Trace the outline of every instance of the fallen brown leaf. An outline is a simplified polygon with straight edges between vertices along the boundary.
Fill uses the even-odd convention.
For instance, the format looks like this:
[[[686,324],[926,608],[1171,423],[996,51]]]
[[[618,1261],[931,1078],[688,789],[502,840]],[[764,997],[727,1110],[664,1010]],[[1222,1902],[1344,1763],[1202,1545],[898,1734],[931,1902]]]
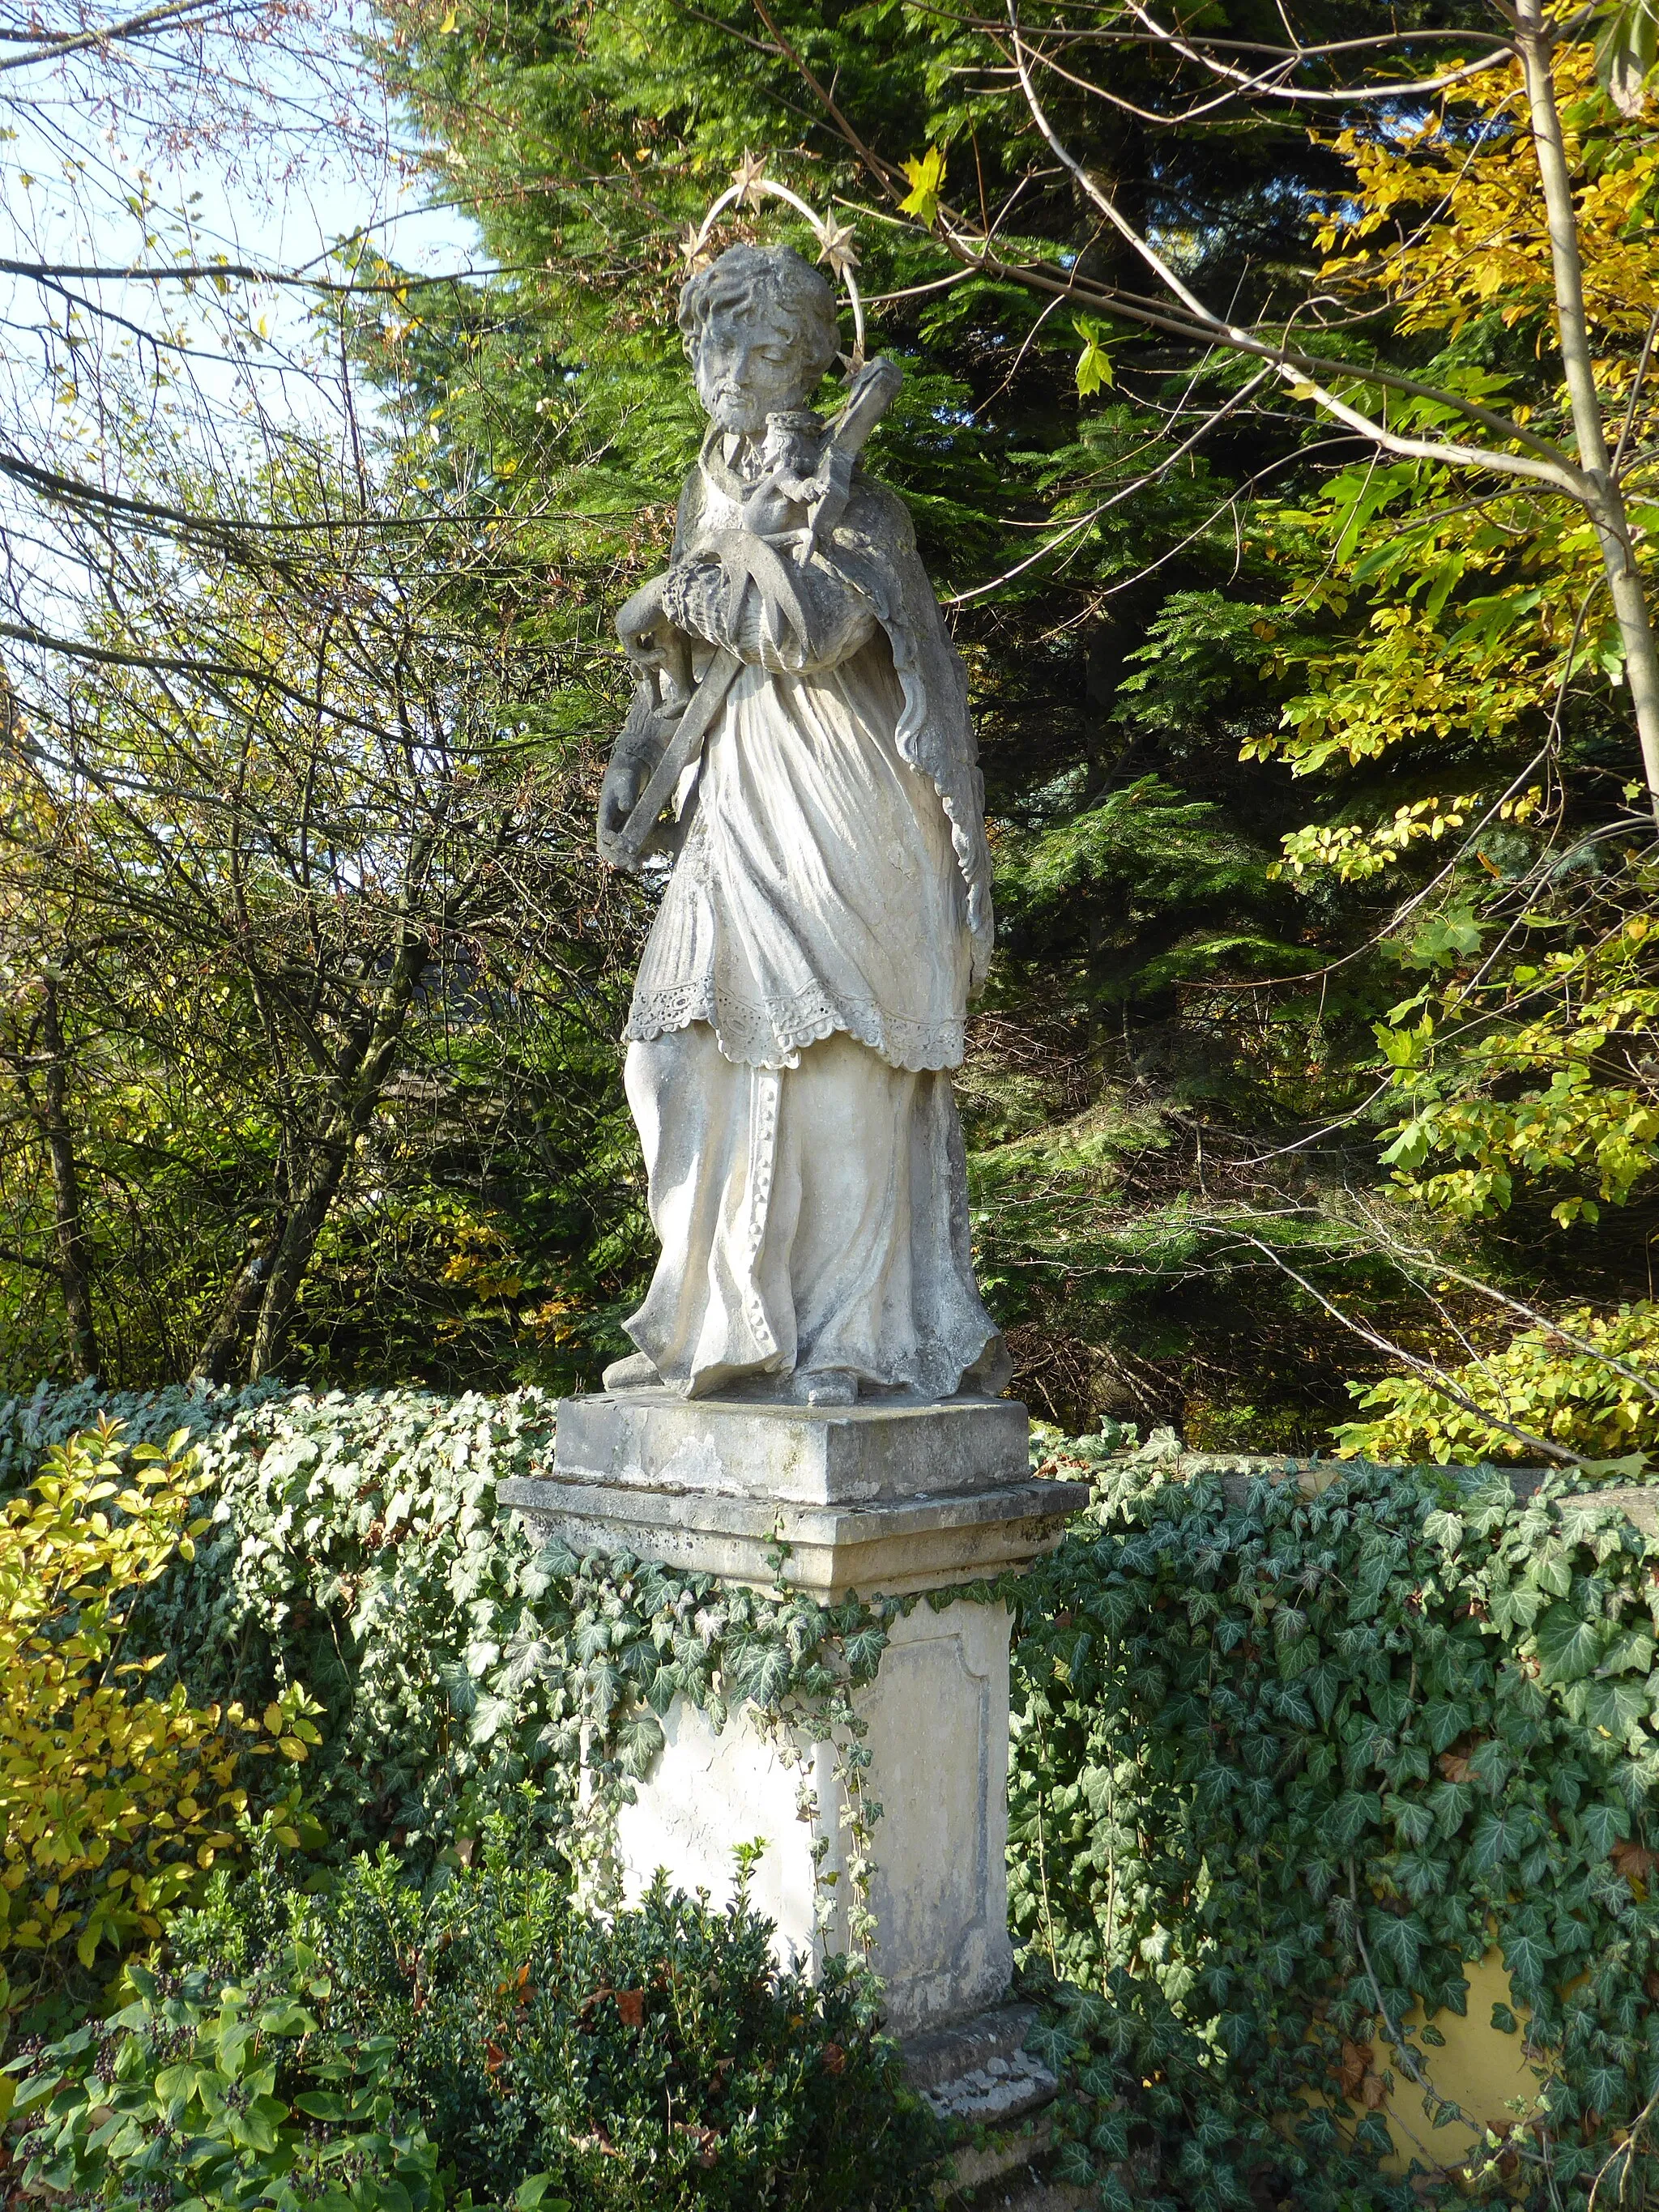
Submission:
[[[1362,2082],[1370,2070],[1372,2051],[1370,2045],[1359,2045],[1345,2039],[1341,2049],[1341,2060],[1330,2069],[1337,2077],[1344,2097],[1352,2098],[1358,2094]]]
[[[1629,1838],[1615,1844],[1609,1856],[1615,1870],[1628,1881],[1647,1883],[1659,1863],[1659,1854]]]

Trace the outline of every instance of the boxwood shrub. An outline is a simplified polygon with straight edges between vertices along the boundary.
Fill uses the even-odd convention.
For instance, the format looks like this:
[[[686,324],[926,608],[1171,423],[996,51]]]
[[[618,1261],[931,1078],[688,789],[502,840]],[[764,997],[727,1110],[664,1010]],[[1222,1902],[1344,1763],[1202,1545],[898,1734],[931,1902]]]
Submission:
[[[938,2123],[902,2082],[899,2049],[879,2033],[878,1994],[859,1971],[834,1961],[819,1981],[772,1963],[769,1927],[739,1896],[726,1911],[655,1886],[635,1910],[601,1917],[579,1908],[566,1881],[536,1859],[533,1833],[498,1817],[471,1866],[453,1865],[420,1887],[388,1853],[358,1861],[309,1893],[274,1866],[218,1885],[208,1905],[175,1923],[166,1972],[132,1971],[135,2000],[118,2014],[15,2060],[25,2192],[111,2206],[271,2206],[434,2212],[443,2204],[578,2206],[585,2212],[846,2212],[928,2206],[943,2148]]]

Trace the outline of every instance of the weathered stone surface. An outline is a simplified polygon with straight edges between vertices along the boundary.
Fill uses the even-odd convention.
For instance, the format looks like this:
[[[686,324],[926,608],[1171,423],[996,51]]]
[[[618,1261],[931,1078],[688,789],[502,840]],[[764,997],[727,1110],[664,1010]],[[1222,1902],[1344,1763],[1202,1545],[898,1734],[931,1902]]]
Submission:
[[[1008,1617],[1005,1607],[960,1601],[939,1613],[921,1606],[896,1625],[877,1680],[857,1695],[872,1763],[864,1788],[881,1805],[870,1902],[878,1930],[875,1963],[886,1984],[890,2023],[902,2035],[976,2014],[1004,1996],[1012,1967],[1006,1896]],[[617,1836],[628,1893],[636,1897],[661,1866],[683,1889],[706,1888],[720,1902],[733,1893],[735,1845],[763,1839],[766,1847],[750,1881],[755,1905],[775,1922],[778,1953],[813,1960],[845,1944],[845,1841],[831,1746],[771,1738],[747,1709],[734,1713],[719,1735],[697,1709],[677,1699],[665,1721],[665,1746],[634,1802],[620,1813]],[[825,1844],[822,1874],[840,1878],[824,1884],[812,1863],[817,1841]],[[802,1819],[803,1785],[814,1794],[817,1808]]]
[[[1058,2092],[1057,2077],[1023,2046],[1038,2016],[1034,2007],[1010,2003],[908,2040],[904,2050],[907,2081],[921,2091],[939,2117],[975,2127],[1006,2127],[1046,2105]]]
[[[689,277],[679,319],[709,429],[679,502],[671,565],[619,611],[618,629],[641,682],[600,795],[600,852],[630,867],[666,843],[678,854],[635,981],[624,1077],[647,1168],[647,1204],[663,1251],[646,1299],[623,1325],[638,1350],[605,1371],[611,1392],[667,1386],[688,1396],[731,1389],[827,1406],[900,1388],[932,1399],[1005,1386],[1012,1366],[974,1281],[965,1154],[949,1072],[962,1062],[969,993],[984,981],[992,947],[991,871],[966,681],[899,498],[864,474],[857,456],[902,377],[896,362],[861,368],[832,421],[808,404],[840,349],[835,300],[823,275],[793,252],[741,245]]]
[[[949,2025],[909,2036],[904,2042],[904,2075],[908,2086],[926,2094],[997,2060],[1006,2060],[1024,2049],[1025,2040],[1040,2017],[1034,2005],[1006,2002]]]
[[[621,1486],[775,1500],[805,1505],[868,1504],[935,1493],[954,1495],[1021,1482],[1026,1478],[1028,1422],[1024,1407],[1009,1400],[960,1398],[941,1402],[884,1399],[831,1409],[718,1399],[687,1400],[656,1392],[580,1397],[560,1401],[554,1472]]]
[[[906,1595],[991,1576],[1023,1565],[1059,1542],[1066,1518],[1086,1504],[1089,1487],[1026,1474],[1027,1414],[1015,1401],[969,1399],[940,1405],[878,1403],[836,1410],[677,1399],[665,1394],[632,1393],[619,1400],[586,1398],[560,1403],[554,1465],[545,1475],[502,1484],[497,1495],[540,1531],[578,1553],[624,1551],[680,1568],[765,1588],[782,1577],[827,1603],[852,1594]],[[858,1492],[874,1490],[871,1502],[799,1502],[789,1494]]]
[[[829,1604],[848,1595],[908,1595],[988,1577],[1022,1565],[1059,1543],[1066,1519],[1088,1503],[1088,1486],[1030,1478],[1018,1484],[881,1505],[812,1508],[554,1475],[502,1483],[497,1495],[547,1537],[558,1539],[577,1553],[624,1551],[690,1572],[710,1574],[756,1587],[769,1587],[780,1577]]]

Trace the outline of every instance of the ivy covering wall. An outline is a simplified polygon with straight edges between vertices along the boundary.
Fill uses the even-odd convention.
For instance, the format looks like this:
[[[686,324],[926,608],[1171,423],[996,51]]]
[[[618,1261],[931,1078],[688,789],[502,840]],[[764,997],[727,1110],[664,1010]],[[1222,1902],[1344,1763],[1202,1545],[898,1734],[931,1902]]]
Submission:
[[[1121,2207],[1404,2207],[1467,2185],[1391,2178],[1380,2165],[1401,2144],[1425,2167],[1466,2154],[1469,2136],[1436,2075],[1442,2034],[1470,2006],[1470,1971],[1496,1956],[1509,1986],[1492,2027],[1514,2043],[1522,2104],[1475,2153],[1475,2194],[1562,2212],[1659,2191],[1658,1826],[1650,1801],[1659,1771],[1659,1547],[1581,1477],[1552,1477],[1530,1501],[1483,1470],[1333,1466],[1324,1490],[1222,1470],[1179,1480],[1157,1453],[1126,1454],[1103,1437],[1057,1452],[1055,1472],[1089,1468],[1097,1500],[1029,1576],[967,1592],[1014,1609],[1010,1905],[1027,1985],[1047,1999],[1047,2050],[1063,2071],[1060,2170]],[[384,1839],[418,1869],[530,1790],[556,1856],[575,1841],[580,1763],[617,1789],[648,1767],[666,1708],[682,1692],[715,1713],[745,1697],[782,1720],[845,1716],[886,1641],[881,1611],[730,1589],[633,1562],[538,1553],[494,1504],[497,1480],[532,1469],[551,1446],[551,1403],[536,1392],[453,1400],[404,1389],[343,1396],[161,1397],[121,1406],[136,1436],[197,1424],[213,1481],[197,1555],[154,1587],[147,1638],[175,1653],[193,1695],[255,1697],[299,1680],[321,1701],[323,1741],[308,1768],[337,1857]],[[0,1408],[0,1469],[15,1488],[44,1444],[89,1413],[79,1396]]]
[[[1464,2156],[1470,2136],[1435,2077],[1446,2021],[1467,2010],[1469,1969],[1496,1949],[1511,1990],[1491,2025],[1516,2041],[1524,2098],[1475,2154],[1477,2192],[1537,2207],[1597,2203],[1647,2202],[1659,2184],[1659,1904],[1656,1904],[1659,1548],[1586,1484],[1557,1477],[1522,1504],[1507,1479],[1478,1470],[1346,1468],[1316,1497],[1293,1482],[1211,1473],[1179,1483],[1155,1457],[1097,1465],[1097,1499],[1058,1553],[1010,1592],[1017,1608],[1010,1876],[1015,1929],[1028,1960],[1070,1990],[1054,2045],[1083,2091],[1071,2112],[1067,2170],[1080,2179],[1135,2149],[1158,2151],[1166,2203],[1235,2204],[1266,2180],[1308,2203],[1355,2186],[1347,2155],[1383,2160],[1399,2142],[1425,2167]],[[1107,2175],[1109,2198],[1127,2203],[1123,2179]]]

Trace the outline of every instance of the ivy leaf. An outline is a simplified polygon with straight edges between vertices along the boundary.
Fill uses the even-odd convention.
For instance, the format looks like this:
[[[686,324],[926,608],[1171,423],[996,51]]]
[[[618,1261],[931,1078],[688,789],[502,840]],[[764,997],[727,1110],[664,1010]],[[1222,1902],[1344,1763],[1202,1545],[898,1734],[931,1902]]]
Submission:
[[[1426,1842],[1433,1832],[1436,1824],[1434,1813],[1429,1805],[1419,1799],[1408,1799],[1391,1793],[1384,1801],[1384,1810],[1401,1840],[1414,1848]]]
[[[871,1622],[843,1638],[842,1652],[852,1679],[859,1682],[873,1679],[888,1642],[887,1631],[879,1622]]]
[[[475,1744],[483,1745],[489,1743],[512,1716],[513,1708],[510,1700],[495,1696],[487,1695],[479,1700],[469,1728],[469,1740]]]
[[[1558,1546],[1551,1546],[1539,1553],[1529,1565],[1526,1579],[1532,1585],[1553,1597],[1565,1598],[1570,1594],[1571,1584],[1571,1569],[1569,1562]]]
[[[1517,1808],[1509,1808],[1502,1812],[1486,1811],[1476,1823],[1470,1838],[1468,1864],[1476,1875],[1491,1875],[1506,1861],[1517,1856],[1527,1838],[1528,1824]]]
[[[1455,1553],[1461,1544],[1464,1524],[1461,1516],[1447,1510],[1437,1510],[1426,1516],[1423,1523],[1423,1534],[1425,1540],[1437,1545],[1448,1553]]]
[[[1229,2012],[1219,2014],[1216,2021],[1216,2033],[1228,2055],[1236,2059],[1243,2054],[1257,2026],[1256,2016],[1248,2013]]]
[[[727,1653],[727,1668],[732,1692],[738,1697],[749,1698],[763,1709],[773,1703],[787,1686],[790,1672],[788,1650],[761,1634],[750,1634],[733,1640]]]
[[[643,1778],[665,1741],[664,1731],[655,1716],[647,1710],[632,1714],[619,1725],[615,1738],[617,1760],[624,1773],[635,1778]]]
[[[611,1647],[611,1624],[605,1619],[590,1615],[577,1623],[573,1640],[577,1656],[585,1664],[608,1653]]]
[[[1624,2069],[1604,2064],[1589,2066],[1586,2069],[1583,2079],[1585,2100],[1591,2108],[1604,2112],[1627,2099],[1631,2085]]]
[[[1622,1741],[1649,1711],[1646,1683],[1629,1679],[1598,1680],[1588,1686],[1584,1717],[1591,1726],[1604,1729],[1608,1735]]]
[[[1501,1588],[1494,1591],[1491,1602],[1491,1617],[1494,1626],[1502,1632],[1517,1627],[1523,1631],[1531,1627],[1538,1614],[1541,1602],[1541,1594],[1532,1585],[1524,1583]]]
[[[931,146],[924,156],[905,160],[901,166],[913,189],[899,204],[899,212],[914,216],[925,225],[931,225],[936,217],[945,172],[945,155],[941,149]]]
[[[1311,1698],[1323,1723],[1329,1722],[1343,1686],[1344,1677],[1334,1661],[1328,1656],[1322,1656],[1316,1664],[1306,1670],[1301,1679],[1301,1686]]]
[[[437,1672],[453,1714],[458,1718],[469,1718],[477,1708],[478,1690],[465,1664],[453,1661],[440,1663]]]
[[[1333,1808],[1324,1825],[1328,1836],[1340,1849],[1352,1846],[1369,1826],[1381,1825],[1382,1803],[1376,1791],[1345,1791]]]
[[[1589,1849],[1598,1857],[1608,1856],[1616,1844],[1630,1835],[1630,1818],[1627,1809],[1620,1801],[1615,1799],[1599,1801],[1585,1807],[1581,1815],[1583,1832]]]
[[[1559,1682],[1575,1681],[1594,1671],[1603,1645],[1602,1625],[1583,1620],[1569,1604],[1559,1603],[1552,1606],[1539,1622],[1536,1632],[1537,1652],[1546,1680]]]
[[[1617,1632],[1603,1656],[1600,1670],[1604,1674],[1634,1671],[1646,1676],[1653,1669],[1655,1644],[1653,1635],[1645,1628],[1630,1628]]]
[[[1258,1954],[1258,1963],[1269,1979],[1281,1986],[1288,1987],[1294,1977],[1297,1955],[1295,1946],[1287,1939],[1281,1936],[1262,1946]]]
[[[1466,1778],[1484,1788],[1494,1797],[1500,1792],[1509,1771],[1510,1759],[1501,1738],[1492,1737],[1477,1746],[1469,1755]]]
[[[1437,1753],[1443,1753],[1452,1742],[1468,1729],[1471,1724],[1472,1716],[1467,1705],[1435,1698],[1425,1706],[1424,1718],[1432,1751]]]
[[[1513,1989],[1518,1996],[1541,1990],[1548,1957],[1539,1940],[1525,1932],[1512,1932],[1503,1943],[1503,1957]]]
[[[1419,1963],[1424,1935],[1421,1926],[1414,1918],[1388,1914],[1378,1916],[1382,1924],[1374,1929],[1374,1948],[1395,1970],[1398,1979],[1404,1986],[1411,1987]]]

